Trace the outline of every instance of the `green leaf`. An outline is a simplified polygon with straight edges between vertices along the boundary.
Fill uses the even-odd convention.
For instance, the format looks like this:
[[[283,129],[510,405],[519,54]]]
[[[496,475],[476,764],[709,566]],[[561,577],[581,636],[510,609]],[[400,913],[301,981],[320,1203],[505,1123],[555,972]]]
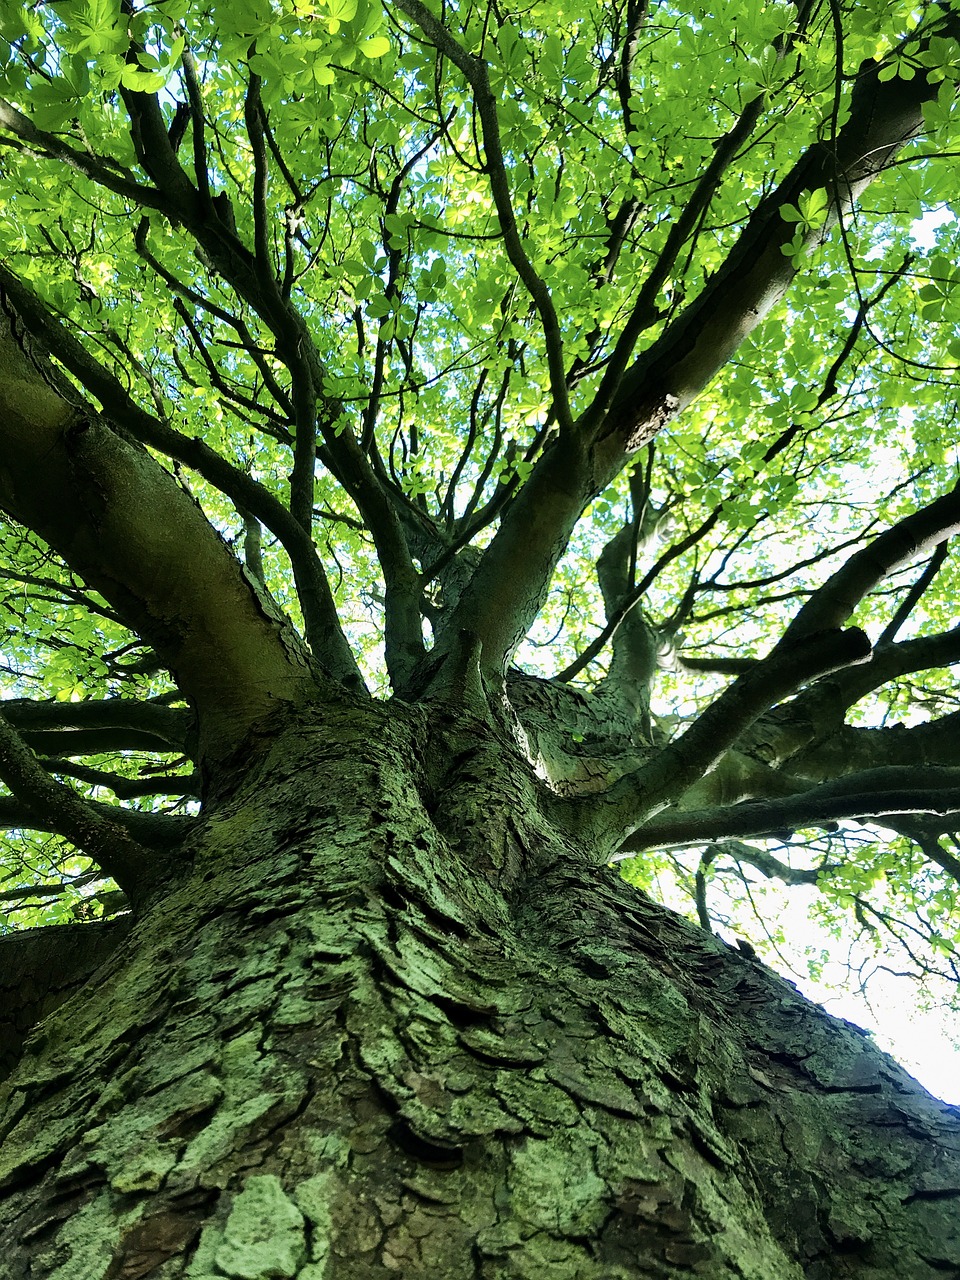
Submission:
[[[357,0],[323,0],[323,8],[326,12],[326,26],[329,34],[335,34],[339,31],[342,24],[350,21],[355,15],[357,11]]]
[[[393,308],[389,300],[384,294],[377,294],[367,302],[365,310],[367,315],[372,318],[381,318],[389,314]]]
[[[384,36],[374,36],[365,40],[360,43],[359,47],[364,56],[370,59],[378,59],[383,57],[390,49],[390,42],[388,38]]]
[[[163,72],[147,71],[129,63],[124,69],[120,79],[123,87],[131,90],[146,93],[155,93],[165,85],[167,80],[167,74]]]

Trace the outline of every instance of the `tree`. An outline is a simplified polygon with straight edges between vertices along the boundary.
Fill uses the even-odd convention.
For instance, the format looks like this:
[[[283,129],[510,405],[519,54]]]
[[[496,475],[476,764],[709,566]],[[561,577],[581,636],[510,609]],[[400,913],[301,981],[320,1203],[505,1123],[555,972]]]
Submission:
[[[514,9],[350,0],[66,2],[4,9],[0,415],[7,690],[0,727],[1,814],[10,836],[5,902],[31,908],[20,921],[72,921],[3,938],[7,1006],[0,1184],[7,1275],[56,1278],[490,1277],[926,1278],[960,1273],[960,1122],[853,1028],[827,1017],[754,957],[717,939],[708,878],[730,866],[822,886],[828,908],[900,934],[919,968],[954,972],[960,773],[950,539],[960,520],[954,471],[957,272],[949,200],[960,16],[948,5],[777,3],[703,9],[538,2]],[[626,884],[610,863],[628,852],[638,884],[671,863],[692,881],[701,929]]]

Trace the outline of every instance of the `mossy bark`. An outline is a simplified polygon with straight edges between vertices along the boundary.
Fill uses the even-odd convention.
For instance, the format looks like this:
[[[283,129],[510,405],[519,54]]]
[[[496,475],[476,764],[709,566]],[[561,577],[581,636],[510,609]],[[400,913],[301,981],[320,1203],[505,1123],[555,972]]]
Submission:
[[[285,718],[209,808],[188,878],[157,899],[90,982],[40,1026],[1,1094],[0,1230],[9,1280],[215,1280],[366,1280],[397,1275],[428,1280],[587,1280],[695,1276],[716,1280],[930,1280],[960,1273],[960,1116],[925,1093],[864,1037],[810,1005],[777,976],[639,896],[569,841],[540,810],[530,770],[469,718],[378,704],[347,704]]]

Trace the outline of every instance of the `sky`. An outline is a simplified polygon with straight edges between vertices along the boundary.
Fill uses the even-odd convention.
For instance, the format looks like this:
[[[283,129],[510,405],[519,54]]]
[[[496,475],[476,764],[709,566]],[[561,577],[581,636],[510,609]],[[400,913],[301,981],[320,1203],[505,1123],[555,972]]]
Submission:
[[[821,945],[836,947],[838,959],[826,968],[823,981],[818,982],[807,977],[793,977],[802,993],[821,1004],[829,1013],[846,1019],[871,1032],[875,1043],[894,1057],[931,1093],[947,1102],[960,1104],[960,1014],[941,1007],[925,1009],[920,1006],[916,986],[911,979],[875,968],[868,981],[866,994],[853,989],[839,955],[840,947],[836,940],[824,938]],[[817,946],[814,929],[807,919],[801,926],[809,932],[811,942]],[[949,993],[945,981],[939,989],[945,998]]]
[[[798,983],[804,994],[824,1005],[828,1011],[873,1031],[876,1043],[899,1060],[930,1092],[946,1101],[960,1105],[960,1014],[942,1008],[925,1010],[918,1006],[916,987],[908,978],[876,971],[870,980],[868,998],[852,990],[828,989],[808,979]],[[930,212],[913,225],[912,234],[919,248],[930,250],[936,242],[935,231],[954,220],[954,215],[944,208]]]

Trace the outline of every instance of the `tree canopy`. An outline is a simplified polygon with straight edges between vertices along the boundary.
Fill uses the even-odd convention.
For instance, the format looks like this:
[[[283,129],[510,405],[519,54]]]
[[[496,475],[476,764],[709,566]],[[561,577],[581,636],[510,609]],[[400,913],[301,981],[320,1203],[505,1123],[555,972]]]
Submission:
[[[956,440],[960,318],[956,159],[960,16],[951,5],[842,0],[698,5],[542,0],[517,5],[358,0],[67,0],[4,8],[0,57],[0,477],[4,722],[0,743],[3,908],[10,926],[108,916],[133,900],[272,707],[330,688],[411,703],[453,689],[466,706],[495,689],[565,823],[648,891],[680,901],[708,928],[740,928],[775,951],[786,939],[776,917],[745,924],[766,880],[815,887],[814,913],[890,965],[921,977],[960,977],[960,742],[958,572],[949,541],[960,525]]]

